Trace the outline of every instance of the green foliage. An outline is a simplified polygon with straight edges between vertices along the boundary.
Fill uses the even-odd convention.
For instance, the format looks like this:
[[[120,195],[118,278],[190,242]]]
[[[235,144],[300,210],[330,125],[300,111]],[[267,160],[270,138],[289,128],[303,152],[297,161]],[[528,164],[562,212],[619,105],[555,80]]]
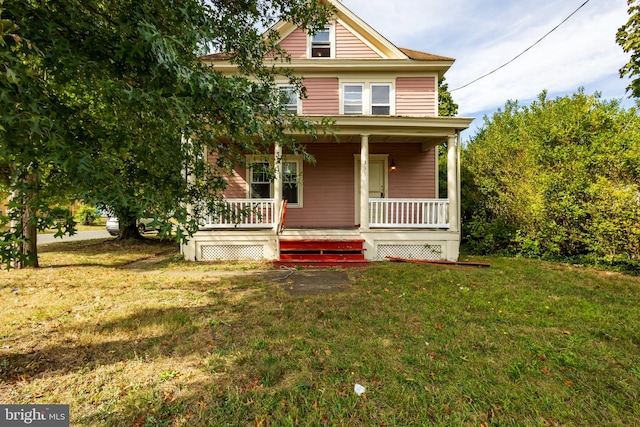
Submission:
[[[638,263],[640,256],[640,189],[637,183],[640,176],[640,122],[635,109],[623,110],[617,101],[603,101],[596,95],[589,96],[580,91],[572,96],[548,100],[544,92],[530,106],[524,107],[509,101],[503,110],[486,119],[483,127],[464,150],[463,157],[463,217],[465,238],[472,250],[482,253],[505,251],[533,256],[570,257],[591,254],[597,257],[626,257]]]
[[[457,115],[458,111],[458,104],[454,102],[453,98],[451,94],[448,89],[448,84],[444,82],[447,80],[444,76],[439,80],[438,91],[438,116],[453,116]]]
[[[447,79],[443,77],[439,80],[438,91],[438,116],[456,116],[458,112],[458,104],[455,103],[451,94],[448,89],[448,84],[444,82]],[[439,197],[443,198],[447,198],[447,160],[446,145],[438,145],[438,161]]]
[[[618,29],[616,36],[616,41],[622,48],[625,53],[631,53],[629,61],[620,70],[620,77],[628,76],[632,79],[630,85],[626,88],[636,98],[640,97],[640,3],[636,0],[628,0],[628,9],[629,19],[627,23]]]
[[[83,225],[92,225],[98,220],[99,216],[97,210],[95,206],[87,205],[83,205],[76,213],[74,217],[75,221]]]
[[[154,211],[164,236],[182,240],[198,229],[197,216],[215,204],[226,184],[223,176],[246,153],[263,152],[276,141],[292,153],[303,152],[290,133],[314,133],[317,125],[292,115],[283,114],[276,99],[275,75],[292,76],[288,69],[263,65],[262,58],[271,51],[284,58],[276,45],[277,35],[271,31],[264,37],[257,28],[268,28],[281,18],[299,24],[311,31],[327,23],[331,7],[303,0],[281,0],[230,2],[226,0],[148,0],[86,0],[0,1],[0,181],[15,194],[11,220],[36,224],[38,220],[25,219],[25,211],[39,218],[47,211],[34,208],[62,188],[66,197],[109,208],[120,220],[122,227],[135,226],[135,219]],[[229,53],[243,76],[227,76],[200,61],[205,50]],[[218,153],[217,164],[207,164],[202,154],[208,151]]]

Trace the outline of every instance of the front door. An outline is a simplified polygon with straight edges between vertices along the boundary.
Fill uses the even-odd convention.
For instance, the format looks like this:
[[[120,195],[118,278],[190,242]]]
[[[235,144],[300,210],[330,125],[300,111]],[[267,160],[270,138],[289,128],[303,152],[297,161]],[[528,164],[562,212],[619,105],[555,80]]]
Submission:
[[[371,155],[369,162],[369,198],[387,198],[387,155]],[[354,215],[356,224],[359,224],[360,220],[359,214],[360,210],[360,162],[358,157],[355,163],[355,210]]]

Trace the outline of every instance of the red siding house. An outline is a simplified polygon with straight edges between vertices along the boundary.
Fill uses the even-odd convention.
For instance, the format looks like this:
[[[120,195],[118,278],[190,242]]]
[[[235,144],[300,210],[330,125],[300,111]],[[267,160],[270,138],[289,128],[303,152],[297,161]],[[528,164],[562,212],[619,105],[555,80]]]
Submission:
[[[202,218],[200,229],[182,249],[186,260],[265,259],[288,263],[333,262],[337,264],[356,264],[390,257],[427,260],[458,260],[460,239],[460,196],[459,160],[460,132],[468,128],[473,118],[438,117],[438,81],[455,61],[450,58],[396,47],[336,0],[324,0],[333,4],[337,12],[330,26],[314,37],[286,22],[274,26],[281,36],[281,45],[292,57],[290,66],[303,80],[307,97],[290,106],[293,111],[312,120],[327,116],[334,121],[339,143],[333,135],[311,140],[300,134],[300,140],[315,158],[315,164],[304,163],[300,157],[283,155],[279,146],[263,157],[248,159],[248,167],[238,167],[231,178],[224,198],[231,209],[249,207],[260,213],[232,223],[224,218]],[[442,143],[447,145],[447,198],[438,198],[437,149]],[[203,58],[221,71],[231,73],[237,71],[221,54]],[[279,173],[271,183],[258,169],[260,162],[275,166]],[[286,199],[286,215],[282,209]]]

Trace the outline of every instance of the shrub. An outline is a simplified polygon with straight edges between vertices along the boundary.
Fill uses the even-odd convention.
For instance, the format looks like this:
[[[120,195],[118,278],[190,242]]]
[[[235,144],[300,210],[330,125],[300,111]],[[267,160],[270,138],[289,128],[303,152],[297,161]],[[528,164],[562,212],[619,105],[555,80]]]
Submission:
[[[99,217],[96,207],[89,205],[83,205],[76,214],[74,218],[77,222],[83,225],[92,225],[96,222]]]

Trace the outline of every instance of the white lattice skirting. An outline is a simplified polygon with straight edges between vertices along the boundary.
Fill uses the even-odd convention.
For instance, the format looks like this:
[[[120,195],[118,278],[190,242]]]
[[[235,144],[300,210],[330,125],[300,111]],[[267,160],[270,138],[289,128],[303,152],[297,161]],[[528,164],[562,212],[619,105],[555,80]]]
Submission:
[[[208,261],[219,260],[259,260],[264,258],[264,247],[261,245],[202,245],[201,248],[200,260]]]
[[[427,245],[423,244],[409,245],[381,244],[377,246],[376,259],[379,260],[384,260],[388,257],[409,259],[422,260],[438,260],[442,259],[443,251],[442,245]]]

